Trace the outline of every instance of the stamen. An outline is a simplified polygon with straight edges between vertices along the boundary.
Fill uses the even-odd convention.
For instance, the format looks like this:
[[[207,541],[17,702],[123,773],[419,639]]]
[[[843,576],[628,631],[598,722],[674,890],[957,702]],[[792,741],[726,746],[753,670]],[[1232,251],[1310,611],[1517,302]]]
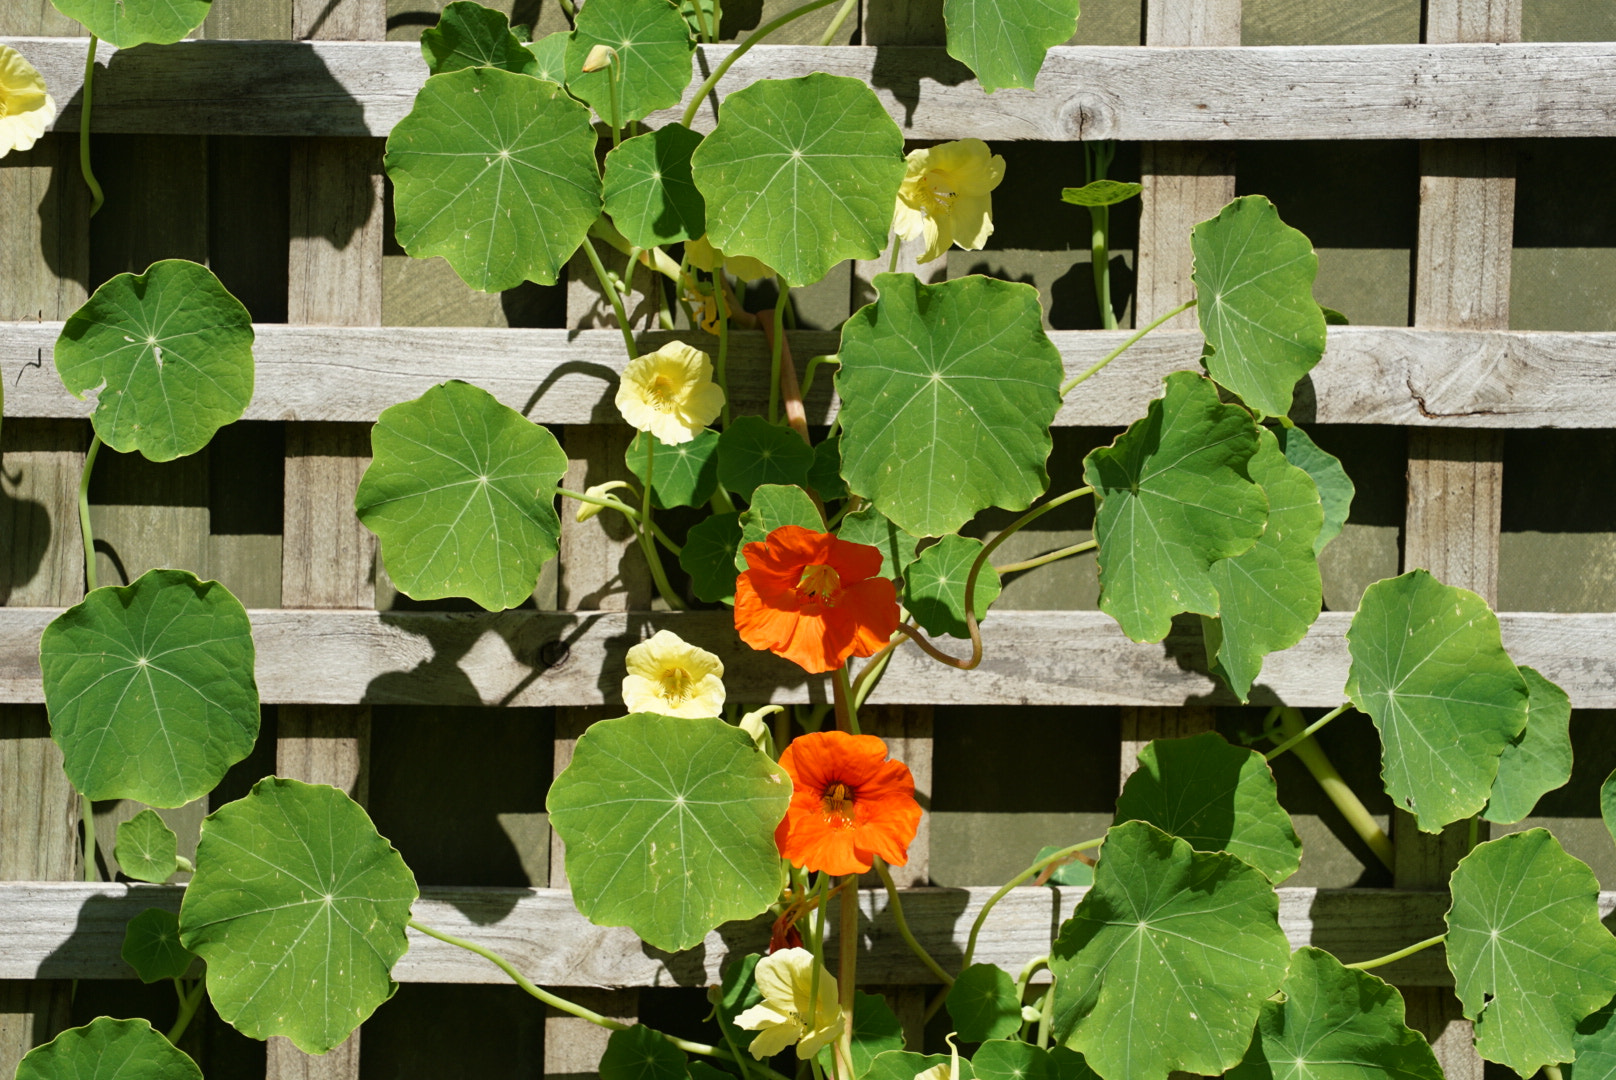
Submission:
[[[853,806],[855,799],[854,790],[838,780],[832,783],[825,791],[822,800],[826,814],[836,826],[850,826],[853,822]]]
[[[691,694],[693,680],[688,671],[679,667],[669,667],[662,672],[661,681],[663,697],[672,704],[677,705],[682,704]]]
[[[833,607],[839,598],[840,588],[839,575],[835,569],[825,564],[814,564],[805,568],[799,580],[798,588],[805,601],[811,602],[816,601]]]

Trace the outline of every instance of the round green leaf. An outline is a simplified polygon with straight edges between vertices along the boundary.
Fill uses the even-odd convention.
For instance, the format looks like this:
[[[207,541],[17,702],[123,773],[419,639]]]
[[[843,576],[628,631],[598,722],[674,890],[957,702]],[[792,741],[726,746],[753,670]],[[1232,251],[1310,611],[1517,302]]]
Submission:
[[[185,38],[205,20],[211,8],[211,0],[51,0],[52,4],[65,15],[81,23],[95,36],[121,50],[145,43],[172,44]]]
[[[629,1028],[612,1032],[599,1064],[600,1080],[687,1080],[688,1057],[659,1032],[640,1023]]]
[[[443,256],[470,287],[495,293],[531,280],[542,285],[556,284],[560,270],[582,242],[601,211],[601,180],[594,156],[597,139],[586,109],[554,83],[494,68],[472,68],[431,76],[417,94],[412,111],[395,126],[387,142],[386,170],[393,182],[397,240],[415,258]]]
[[[1324,315],[1311,294],[1319,263],[1307,236],[1283,223],[1273,205],[1262,195],[1235,199],[1214,218],[1196,225],[1191,234],[1199,320],[1209,348],[1204,362],[1211,377],[1261,414],[1284,416],[1291,409],[1293,385],[1316,365],[1324,353],[1326,336]]]
[[[207,992],[220,1017],[253,1039],[284,1035],[305,1053],[322,1054],[343,1042],[396,988],[388,973],[407,948],[405,927],[418,892],[412,873],[358,804],[336,788],[271,777],[257,783],[249,795],[210,814],[203,822],[194,875],[181,906],[182,943],[206,961]]]
[[[1079,0],[944,0],[943,9],[949,55],[970,67],[986,92],[1008,87],[1032,89],[1049,47],[1063,44],[1075,34],[1080,8]]]
[[[1355,486],[1338,459],[1320,448],[1301,428],[1278,428],[1275,433],[1288,462],[1308,473],[1318,490],[1323,509],[1323,524],[1313,543],[1316,555],[1341,532],[1348,519],[1355,492]]]
[[[762,485],[753,493],[752,504],[740,517],[742,538],[734,553],[734,564],[737,572],[744,572],[749,569],[743,550],[746,544],[765,541],[774,530],[787,525],[796,525],[815,531],[824,531],[824,522],[819,510],[808,495],[800,487],[775,485]]]
[[[902,1024],[881,995],[855,991],[851,1039],[852,1076],[860,1079],[866,1075],[875,1057],[890,1051],[904,1049],[904,1037]],[[819,1050],[818,1059],[823,1068],[834,1070],[833,1046],[828,1045]]]
[[[704,201],[691,176],[691,156],[703,137],[680,124],[672,124],[655,131],[626,140],[606,155],[604,178],[605,209],[622,235],[637,247],[646,248],[702,237],[706,230]]]
[[[717,458],[718,480],[728,490],[749,501],[753,499],[755,490],[762,485],[804,485],[814,460],[813,449],[790,427],[770,423],[761,416],[738,416],[720,437]]]
[[[844,517],[837,531],[838,539],[878,547],[883,557],[880,575],[896,582],[902,578],[918,558],[916,539],[902,530],[878,511],[869,506]]]
[[[121,1020],[103,1016],[95,1019],[89,1025],[68,1029],[51,1041],[28,1052],[17,1067],[16,1080],[202,1080],[202,1072],[189,1056],[175,1047],[144,1019]]]
[[[871,500],[878,510],[915,536],[940,536],[955,532],[984,507],[1025,510],[1049,485],[1044,464],[1053,448],[1049,428],[1060,406],[1061,355],[1043,330],[1037,291],[1030,286],[972,275],[927,287],[912,275],[882,274],[874,279],[880,298],[853,315],[843,327],[836,386],[841,398],[841,470],[850,490]]]
[[[1382,773],[1388,795],[1416,815],[1419,829],[1430,832],[1482,810],[1488,799],[1504,751],[1526,727],[1529,697],[1528,686],[1502,647],[1497,618],[1477,594],[1442,584],[1423,569],[1372,584],[1364,594],[1346,637],[1352,662],[1345,690],[1356,708],[1372,717],[1383,742]]]
[[[1256,867],[1277,887],[1298,869],[1302,847],[1287,813],[1279,803],[1274,778],[1262,754],[1230,745],[1218,733],[1208,732],[1186,738],[1153,740],[1139,753],[1137,770],[1128,778],[1117,804],[1115,821],[1142,820],[1189,843],[1197,852],[1225,851]]]
[[[791,790],[790,778],[739,729],[716,719],[689,720],[638,713],[592,725],[578,741],[573,762],[552,784],[547,800],[551,823],[566,845],[566,869],[577,909],[598,926],[628,926],[654,948],[675,951],[693,947],[722,922],[755,917],[779,896],[782,870],[773,832],[785,813]]]
[[[176,835],[156,812],[148,808],[141,811],[132,818],[119,824],[116,835],[115,854],[119,867],[128,877],[141,881],[163,883],[178,870]]]
[[[1247,471],[1258,445],[1257,428],[1246,410],[1222,403],[1212,382],[1189,371],[1167,375],[1165,396],[1152,402],[1145,418],[1135,423],[1109,447],[1096,448],[1085,458],[1085,478],[1098,502],[1095,526],[1102,609],[1116,619],[1127,636],[1136,641],[1158,641],[1166,636],[1174,614],[1187,611],[1216,616],[1221,605],[1211,569],[1215,562],[1247,552],[1264,531],[1268,509],[1266,496]]]
[[[970,637],[965,617],[965,590],[971,568],[984,545],[974,538],[950,535],[924,550],[904,573],[904,603],[922,629],[932,635],[949,635],[961,639]],[[999,574],[991,565],[984,563],[978,577],[973,598],[976,619],[980,622],[1000,592]]]
[[[1211,577],[1219,598],[1219,616],[1202,616],[1212,668],[1244,703],[1268,653],[1289,648],[1302,640],[1322,609],[1322,584],[1314,543],[1323,521],[1323,509],[1317,489],[1307,472],[1289,463],[1271,430],[1259,427],[1259,449],[1248,464],[1250,478],[1262,487],[1270,507],[1265,531],[1247,552],[1212,564]]]
[[[232,765],[248,756],[259,729],[259,702],[254,676],[254,649],[246,611],[224,586],[179,570],[153,569],[128,586],[99,588],[51,622],[41,637],[40,660],[53,738],[63,751],[63,768],[76,788],[91,800],[130,798],[158,807],[179,807],[210,792]]]
[[[182,260],[166,260],[152,264],[144,275],[118,274],[104,283],[66,322],[54,348],[55,365],[66,388],[79,397],[99,388],[92,424],[102,441],[119,452],[139,451],[151,461],[166,461],[202,450],[219,428],[240,418],[252,395],[254,380],[251,315],[205,266]]]
[[[1443,1080],[1443,1073],[1426,1038],[1406,1026],[1404,1003],[1399,992],[1368,972],[1349,969],[1322,949],[1306,947],[1293,954],[1288,975],[1281,987],[1281,1000],[1264,1002],[1253,1042],[1241,1064],[1227,1074],[1227,1080]]]
[[[820,281],[837,263],[850,258],[874,259],[886,245],[904,172],[902,135],[870,87],[860,80],[818,73],[786,80],[761,80],[726,96],[718,124],[693,155],[693,177],[706,203],[709,240],[728,256],[751,256],[776,269],[789,286],[804,286]]]
[[[692,592],[705,603],[733,601],[737,572],[736,563],[738,550],[742,541],[742,528],[738,512],[711,515],[690,528],[679,557],[680,566],[690,576]]]
[[[613,114],[609,79],[615,74],[619,77],[618,120],[621,125],[678,104],[691,79],[694,44],[685,20],[668,0],[592,0],[580,9],[566,55],[567,89],[590,106],[605,121],[610,122]],[[590,53],[599,44],[615,50],[618,58],[602,70],[584,74],[583,67]]]
[[[1092,886],[1061,930],[1049,960],[1055,980],[1055,1032],[1064,1044],[1083,1054],[1091,1068],[1106,1080],[1163,1080],[1174,1069],[1215,1077],[1242,1060],[1262,1002],[1278,988],[1288,967],[1289,945],[1278,923],[1278,896],[1262,873],[1229,853],[1202,853],[1145,822],[1132,821],[1109,829]]]
[[[565,81],[565,57],[570,38],[570,32],[563,30],[553,32],[538,40],[527,43],[526,47],[534,56],[536,67],[530,74],[536,77],[562,86]]]
[[[1587,865],[1565,853],[1556,839],[1544,829],[1531,829],[1479,845],[1458,865],[1450,881],[1453,903],[1447,915],[1446,955],[1465,1016],[1475,1020],[1476,1048],[1481,1055],[1530,1078],[1541,1066],[1571,1061],[1574,1055],[1573,1036],[1579,1022],[1616,995],[1616,940],[1600,923],[1597,880]]]
[[[1482,816],[1489,821],[1507,825],[1529,816],[1543,795],[1566,784],[1572,775],[1573,753],[1569,730],[1571,707],[1567,693],[1530,667],[1517,668],[1527,684],[1529,695],[1527,725],[1523,733],[1505,747],[1499,761],[1499,770]]]
[[[981,1042],[994,1039],[1004,1039],[1019,1031],[1022,1023],[1021,1004],[1016,992],[1015,980],[1006,972],[994,964],[976,963],[964,969],[958,977],[946,1000],[949,1015],[961,1040],[965,1042]]]
[[[1098,1080],[1097,1076],[1087,1065],[1082,1056],[1063,1046],[1048,1051],[1024,1042],[1005,1039],[996,1039],[982,1044],[972,1057],[971,1065],[977,1080]]]
[[[560,527],[552,493],[567,468],[567,457],[549,430],[530,422],[483,390],[457,380],[432,388],[416,400],[384,409],[371,433],[374,457],[358,488],[355,503],[359,519],[380,538],[386,569],[399,589],[416,600],[464,595],[490,611],[515,607],[531,595],[541,566],[557,553]]]
[[[146,984],[184,977],[197,957],[181,944],[178,917],[175,913],[164,909],[152,908],[141,912],[127,924],[121,955]]]
[[[1562,1066],[1563,1080],[1612,1080],[1616,1075],[1616,1000],[1580,1022],[1573,1038],[1575,1059],[1573,1063]]]
[[[421,34],[422,53],[430,74],[434,75],[466,68],[491,67],[526,75],[537,75],[538,65],[535,55],[511,31],[508,17],[502,12],[493,10],[471,0],[456,0],[444,8],[436,25]]]
[[[1118,204],[1138,196],[1142,192],[1143,184],[1102,179],[1091,182],[1081,187],[1069,187],[1062,190],[1062,200],[1070,204],[1088,207],[1105,207]]]
[[[670,446],[648,432],[638,432],[625,453],[625,463],[634,476],[644,484],[647,454],[646,440],[653,440],[655,447],[652,457],[653,485],[653,505],[659,508],[700,506],[711,499],[718,486],[719,433],[705,428],[688,442]]]

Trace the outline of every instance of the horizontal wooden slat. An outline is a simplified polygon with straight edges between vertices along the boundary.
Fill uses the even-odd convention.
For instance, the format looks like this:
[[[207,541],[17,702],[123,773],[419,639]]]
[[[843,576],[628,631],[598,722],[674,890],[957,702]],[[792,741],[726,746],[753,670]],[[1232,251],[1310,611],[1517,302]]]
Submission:
[[[767,919],[726,925],[693,950],[671,955],[644,946],[630,930],[595,927],[577,913],[566,890],[427,887],[413,910],[418,921],[500,952],[531,980],[542,985],[607,987],[700,986],[715,983],[728,955],[762,950],[768,939]],[[151,906],[177,911],[184,890],[177,886],[0,882],[0,979],[122,979],[134,976],[119,956],[126,921]],[[1448,896],[1439,892],[1279,888],[1279,921],[1294,948],[1312,944],[1351,962],[1378,957],[1442,931]],[[1053,936],[1086,890],[1027,886],[1011,891],[990,916],[974,959],[1014,971],[1049,949]],[[993,888],[922,888],[903,891],[904,912],[917,939],[947,968],[958,968],[970,927]],[[915,984],[935,981],[906,948],[895,928],[884,892],[861,893],[863,948],[858,971],[871,984]],[[412,931],[409,951],[392,973],[399,982],[502,983],[507,977],[480,957]],[[1375,972],[1398,985],[1451,985],[1440,946]],[[1616,908],[1616,892],[1599,895],[1602,916]]]
[[[260,696],[265,703],[562,706],[620,704],[616,689],[628,647],[664,627],[724,658],[729,698],[750,703],[825,701],[827,682],[767,653],[754,652],[738,642],[728,611],[687,613],[513,611],[494,615],[454,613],[262,610],[252,612]],[[984,628],[985,660],[978,670],[963,672],[937,664],[911,646],[898,650],[871,702],[952,705],[1180,705],[1234,701],[1207,673],[1198,618],[1185,619],[1163,644],[1130,643],[1108,616],[1096,611],[1009,611],[992,613]],[[1616,708],[1616,614],[1502,613],[1503,644],[1518,663],[1532,666],[1564,688],[1577,708]],[[1345,639],[1351,613],[1325,613],[1298,646],[1269,657],[1252,695],[1253,703],[1329,708],[1341,702],[1349,665]],[[56,610],[36,608],[0,608],[0,704],[43,701],[37,653],[40,634]],[[943,647],[963,655],[965,644],[944,639]]]
[[[246,419],[372,422],[383,408],[412,398],[447,378],[465,378],[541,424],[619,423],[613,398],[625,355],[617,331],[316,327],[269,324],[256,326],[256,386]],[[1384,327],[1333,327],[1326,356],[1299,390],[1295,418],[1311,422],[1497,428],[1616,426],[1616,334],[1424,330]],[[1142,415],[1169,371],[1198,367],[1202,338],[1194,331],[1153,333],[1070,395],[1055,422],[1064,426],[1117,426]],[[61,323],[0,323],[0,370],[7,374],[7,416],[63,418],[86,416],[94,403],[73,398],[57,377],[50,359]],[[734,403],[741,411],[762,411],[767,401],[766,353],[760,333],[739,331],[731,337],[730,386]],[[1127,331],[1057,331],[1052,334],[1069,375],[1088,369],[1126,339]],[[839,334],[827,332],[793,333],[793,349],[800,361],[838,350]],[[829,369],[822,369],[808,403],[810,420],[827,424],[834,413]],[[642,348],[653,349],[676,335],[641,333]],[[717,346],[707,335],[683,334],[684,338],[711,350]]]
[[[1314,46],[1250,48],[1061,47],[1051,50],[1035,91],[1004,90],[985,96],[969,72],[939,48],[761,46],[739,60],[720,86],[724,93],[761,79],[823,71],[872,83],[889,112],[911,138],[1190,140],[1498,138],[1529,136],[1607,136],[1616,134],[1616,43]],[[385,135],[408,111],[427,70],[414,43],[206,41],[117,52],[103,45],[108,70],[97,79],[94,124],[98,131],[280,135]],[[56,130],[75,130],[85,45],[81,39],[7,38],[41,69],[62,110]],[[696,72],[711,71],[732,46],[704,46],[697,57]],[[655,127],[678,116],[670,111],[650,117]],[[697,126],[711,125],[711,109],[702,109]]]

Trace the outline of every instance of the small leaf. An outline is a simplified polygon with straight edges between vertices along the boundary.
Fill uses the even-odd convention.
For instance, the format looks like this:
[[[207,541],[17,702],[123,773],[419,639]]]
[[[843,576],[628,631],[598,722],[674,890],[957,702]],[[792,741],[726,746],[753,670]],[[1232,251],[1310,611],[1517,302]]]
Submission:
[[[673,951],[694,947],[721,923],[756,916],[778,897],[782,872],[773,832],[785,813],[792,786],[785,772],[758,750],[745,732],[718,719],[677,719],[639,713],[593,724],[578,741],[573,761],[551,786],[547,801],[551,824],[566,844],[566,869],[578,910],[598,926],[628,926],[653,947]]]
[[[171,44],[186,38],[204,22],[211,8],[211,0],[65,0],[51,0],[52,4],[63,14],[81,23],[95,36],[119,49],[130,48],[144,43]]]
[[[529,74],[559,86],[565,83],[565,57],[570,38],[570,32],[564,30],[551,33],[537,40],[527,43],[525,47],[531,52],[535,59],[535,69]]]
[[[1006,972],[994,964],[974,963],[961,972],[946,1001],[949,1014],[959,1038],[966,1043],[1006,1038],[1020,1030],[1022,1022],[1021,1004],[1016,992],[1015,980]]]
[[[977,1080],[1098,1080],[1097,1076],[1087,1065],[1082,1056],[1064,1047],[1057,1047],[1051,1052],[1024,1042],[1003,1039],[983,1042],[970,1061]]]
[[[354,501],[359,518],[380,539],[387,572],[400,590],[416,600],[464,595],[492,612],[516,606],[531,595],[540,569],[558,550],[560,527],[552,493],[567,469],[567,459],[553,435],[480,389],[456,380],[432,388],[418,399],[384,409],[371,433],[374,456],[361,481]]]
[[[192,454],[205,447],[219,428],[240,419],[252,395],[254,380],[251,315],[205,266],[182,260],[153,262],[145,274],[119,274],[106,281],[66,322],[54,348],[55,365],[66,388],[77,396],[100,389],[91,422],[102,441],[119,452],[139,451],[149,460],[161,462]]]
[[[175,1047],[144,1019],[120,1020],[102,1016],[87,1025],[66,1030],[50,1042],[28,1052],[17,1067],[16,1080],[202,1080],[202,1072],[189,1056]]]
[[[153,569],[129,586],[99,588],[51,622],[41,637],[40,660],[53,740],[62,748],[64,771],[77,789],[90,800],[133,799],[158,807],[179,807],[210,792],[232,765],[249,755],[259,730],[259,699],[254,677],[255,654],[247,612],[225,587],[179,570]]]
[[[880,575],[896,582],[902,579],[918,557],[915,538],[902,530],[873,508],[867,507],[844,517],[836,533],[839,539],[876,547],[881,551],[883,558]]]
[[[605,156],[604,208],[625,238],[633,245],[643,249],[701,237],[706,233],[705,204],[691,177],[691,156],[703,137],[680,124],[672,124],[652,132],[627,139]]]
[[[680,565],[690,577],[692,590],[699,599],[709,603],[733,600],[737,571],[736,562],[742,538],[741,514],[731,512],[713,515],[691,526],[679,556]]]
[[[1119,204],[1137,196],[1142,192],[1143,184],[1102,179],[1091,182],[1081,187],[1068,187],[1063,189],[1062,198],[1065,203],[1088,207],[1103,207]]]
[[[1261,753],[1233,746],[1213,731],[1185,738],[1158,739],[1148,743],[1138,755],[1138,769],[1128,778],[1117,804],[1115,823],[1142,820],[1189,843],[1198,852],[1226,851],[1258,869],[1277,887],[1298,869],[1302,847],[1288,814],[1279,803],[1274,777]]]
[[[1341,312],[1328,307],[1321,306],[1321,312],[1323,313],[1326,325],[1350,325],[1350,320]]]
[[[706,428],[688,442],[670,446],[648,432],[638,432],[625,453],[625,465],[643,485],[645,477],[647,438],[656,441],[652,457],[653,505],[659,508],[700,506],[712,498],[718,484],[719,433]]]
[[[1481,814],[1487,821],[1511,825],[1530,815],[1541,796],[1566,784],[1572,775],[1573,755],[1569,729],[1571,706],[1566,692],[1530,667],[1521,666],[1518,670],[1526,682],[1529,693],[1527,725],[1523,733],[1504,748],[1488,802]]]
[[[904,574],[904,603],[920,627],[933,636],[944,634],[963,639],[970,636],[965,617],[965,590],[971,568],[984,545],[974,538],[950,535],[923,551]],[[990,564],[984,563],[978,574],[973,600],[976,618],[980,623],[1000,591],[999,574]]]
[[[165,909],[150,908],[131,919],[127,925],[121,952],[122,957],[146,984],[185,977],[197,957],[181,944],[178,915]]]
[[[1477,1052],[1529,1078],[1541,1067],[1573,1060],[1573,1036],[1580,1021],[1616,995],[1616,941],[1600,922],[1597,879],[1587,865],[1565,853],[1556,839],[1544,829],[1532,829],[1478,845],[1458,866],[1450,880],[1453,903],[1447,917],[1446,955],[1465,1016],[1474,1020]]]
[[[874,1058],[883,1053],[904,1048],[904,1037],[901,1023],[881,995],[855,991],[851,1039],[853,1076],[860,1079],[867,1074]],[[818,1054],[819,1063],[825,1070],[834,1070],[833,1047],[827,1044]]]
[[[755,968],[761,958],[759,954],[736,955],[732,953],[731,958],[723,967],[720,986],[714,991],[709,989],[709,999],[714,1004],[717,1022],[729,1041],[744,1050],[757,1036],[757,1032],[736,1028],[733,1022],[735,1016],[763,1002],[763,995],[755,984]]]
[[[421,34],[422,53],[431,75],[473,67],[491,67],[526,75],[536,75],[538,65],[535,56],[512,31],[506,15],[469,0],[456,0],[444,8],[437,24]]]
[[[776,485],[764,485],[755,490],[751,507],[740,516],[743,531],[742,540],[735,553],[735,567],[738,573],[750,569],[744,555],[745,544],[765,541],[774,530],[787,525],[797,525],[815,531],[824,531],[824,523],[817,507],[801,488]]]
[[[162,884],[178,870],[176,835],[156,812],[148,808],[141,811],[132,818],[119,824],[116,836],[115,857],[123,873],[136,880]]]
[[[1087,887],[1093,884],[1093,867],[1079,859],[1057,865],[1044,884],[1049,887]],[[1053,855],[1063,847],[1049,845],[1041,848],[1035,857],[1035,863]]]
[[[847,494],[846,483],[841,479],[840,436],[839,430],[814,447],[814,462],[808,473],[808,487],[816,493],[822,501],[829,502],[845,498]]]
[[[1318,447],[1302,428],[1292,427],[1276,429],[1275,434],[1288,461],[1308,473],[1318,490],[1324,513],[1323,525],[1314,541],[1315,554],[1320,553],[1329,542],[1339,535],[1348,519],[1356,487],[1337,458]]]
[[[1387,792],[1402,807],[1414,812],[1420,829],[1430,833],[1481,810],[1488,800],[1504,749],[1524,731],[1528,713],[1529,688],[1502,647],[1497,618],[1477,594],[1441,584],[1426,571],[1418,570],[1368,586],[1346,636],[1352,663],[1345,690],[1356,708],[1372,717],[1383,741],[1382,772]]]
[[[567,53],[567,87],[571,93],[593,107],[604,122],[612,122],[611,77],[619,78],[618,123],[624,126],[657,110],[676,106],[691,79],[694,44],[685,20],[668,0],[590,0],[579,11]],[[611,65],[596,72],[584,73],[585,60],[597,45],[605,45],[617,53]]]
[[[203,820],[194,878],[187,888],[180,912],[182,943],[206,961],[207,993],[220,1017],[251,1039],[283,1034],[305,1053],[322,1054],[343,1042],[396,988],[388,973],[407,948],[405,928],[418,893],[412,873],[358,804],[335,788],[273,777],[259,781],[247,797],[225,805]]]
[[[686,1080],[688,1060],[685,1054],[671,1043],[663,1034],[642,1024],[636,1024],[628,1029],[612,1031],[599,1063],[599,1080]]]
[[[755,489],[762,485],[804,485],[814,460],[813,451],[793,429],[770,423],[761,416],[738,416],[721,435],[718,448],[718,479],[723,486],[743,499],[752,500]]]
[[[987,93],[1006,87],[1032,88],[1049,48],[1065,43],[1075,33],[1080,9],[1079,0],[944,0],[943,14],[947,31],[947,53],[970,67]]]
[[[898,1050],[893,1050],[881,1054],[871,1061],[869,1070],[861,1080],[912,1080],[921,1073],[940,1065],[949,1066],[951,1062],[951,1054],[926,1055]],[[973,1080],[974,1074],[969,1061],[961,1060],[959,1073],[950,1077],[950,1080]]]

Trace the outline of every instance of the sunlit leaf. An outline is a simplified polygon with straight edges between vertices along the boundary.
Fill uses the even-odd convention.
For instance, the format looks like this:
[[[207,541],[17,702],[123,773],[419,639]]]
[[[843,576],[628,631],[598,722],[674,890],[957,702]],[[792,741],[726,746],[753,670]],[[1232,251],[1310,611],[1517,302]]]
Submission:
[[[1616,1075],[1616,999],[1579,1023],[1573,1038],[1574,1061],[1560,1067],[1565,1080],[1609,1080]]]
[[[1293,428],[1278,428],[1275,432],[1287,461],[1308,473],[1318,490],[1324,513],[1323,525],[1314,541],[1315,554],[1322,552],[1325,546],[1340,533],[1348,519],[1356,487],[1338,459],[1317,446],[1303,429]]]
[[[706,428],[689,441],[671,446],[647,432],[638,432],[625,453],[625,464],[640,482],[644,483],[647,457],[646,440],[654,440],[655,448],[651,457],[653,504],[656,508],[701,506],[710,500],[718,486],[718,467],[719,433]]]
[[[59,11],[82,24],[98,38],[120,49],[128,48],[145,43],[171,44],[186,38],[204,22],[211,8],[211,0],[50,0]]]
[[[984,545],[974,538],[950,535],[924,550],[904,574],[904,604],[920,627],[929,634],[968,638],[969,633],[965,618],[965,590],[971,568]],[[990,564],[984,563],[978,574],[973,600],[976,618],[981,621],[1000,592],[999,574]]]
[[[1062,192],[1063,201],[1070,204],[1088,207],[1101,207],[1115,205],[1138,196],[1143,191],[1143,185],[1135,182],[1125,182],[1104,179],[1091,182],[1081,187],[1065,187]]]
[[[881,551],[883,558],[880,575],[894,581],[901,579],[918,557],[916,538],[898,527],[878,511],[869,506],[844,517],[836,532],[839,539],[876,547]]]
[[[618,121],[622,126],[658,110],[676,105],[691,80],[694,43],[685,20],[668,0],[591,0],[580,8],[566,56],[568,90],[593,108],[608,123],[613,115],[609,78],[618,76]],[[606,45],[618,54],[612,65],[593,73],[582,72],[586,60],[597,45]]]
[[[644,248],[699,238],[706,232],[704,199],[695,187],[691,174],[691,156],[703,137],[680,124],[673,124],[626,140],[606,155],[603,185],[605,208],[620,232],[633,245]]]
[[[975,963],[961,971],[946,1000],[947,1008],[955,1030],[962,1041],[973,1042],[1005,1038],[1019,1031],[1022,1023],[1021,1003],[1016,993],[1015,981],[1008,973],[994,964]]]
[[[16,1080],[202,1080],[202,1073],[193,1060],[142,1019],[123,1020],[102,1016],[85,1026],[67,1029],[50,1042],[28,1052],[17,1067]]]
[[[690,577],[692,590],[699,599],[710,603],[733,600],[737,571],[737,553],[742,541],[742,528],[739,514],[731,512],[712,515],[691,526],[679,556],[680,565]]]
[[[1517,668],[1528,686],[1529,699],[1527,725],[1523,733],[1506,746],[1500,758],[1498,773],[1482,816],[1489,821],[1505,824],[1515,823],[1530,815],[1541,796],[1566,784],[1572,775],[1573,753],[1569,730],[1571,707],[1567,693],[1530,667]]]
[[[151,907],[141,913],[127,923],[121,956],[136,972],[143,982],[150,983],[185,977],[197,957],[181,944],[178,917],[173,911]]]
[[[944,0],[943,11],[947,32],[947,52],[971,68],[986,92],[1008,87],[1032,88],[1049,48],[1065,43],[1075,33],[1080,9],[1079,0]]]
[[[534,70],[530,72],[533,76],[562,86],[565,81],[565,57],[570,38],[570,32],[563,30],[551,33],[537,40],[527,43],[525,47],[531,52],[535,59],[536,65]]]
[[[904,1049],[904,1038],[902,1024],[881,995],[855,991],[855,998],[851,1034],[851,1054],[854,1077],[864,1077],[875,1057],[886,1052]],[[827,1045],[818,1054],[819,1063],[825,1070],[835,1070],[833,1048]]]
[[[747,415],[736,418],[720,437],[717,458],[718,480],[728,490],[749,501],[760,485],[804,485],[814,458],[813,451],[797,432],[788,427],[769,423],[764,417]]]
[[[735,551],[735,567],[738,572],[745,572],[749,567],[744,555],[745,544],[765,541],[771,532],[786,525],[796,525],[815,531],[823,531],[824,523],[818,509],[803,489],[793,486],[763,485],[754,492],[751,507],[741,515],[740,521],[743,531],[741,544]]]
[[[156,812],[148,808],[118,825],[116,836],[115,857],[122,872],[135,880],[157,883],[166,882],[178,869],[176,835]]]
[[[456,0],[444,8],[436,26],[426,29],[421,36],[422,55],[432,75],[472,67],[494,67],[524,75],[536,75],[538,68],[537,60],[527,46],[512,33],[508,17],[503,13],[469,0]]]
[[[1025,1042],[1006,1039],[995,1039],[982,1044],[973,1056],[971,1064],[977,1080],[1098,1080],[1081,1055],[1065,1047],[1058,1046],[1049,1051]]]

